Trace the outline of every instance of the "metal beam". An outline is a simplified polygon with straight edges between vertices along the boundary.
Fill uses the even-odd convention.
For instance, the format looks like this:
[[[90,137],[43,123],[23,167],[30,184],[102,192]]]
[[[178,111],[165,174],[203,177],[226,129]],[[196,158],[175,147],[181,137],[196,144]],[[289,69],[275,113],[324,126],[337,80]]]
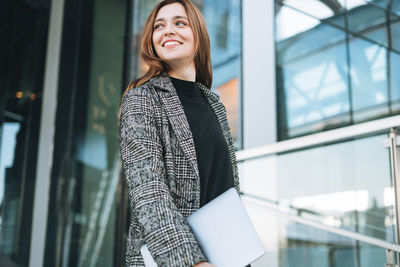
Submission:
[[[61,47],[64,0],[52,0],[50,14],[49,26],[47,44],[47,49],[45,70],[40,131],[39,135],[38,158],[35,187],[33,209],[32,231],[30,249],[29,267],[42,267],[44,262],[45,246],[48,212],[49,194],[53,154],[57,97],[59,67]]]
[[[400,115],[380,119],[350,126],[309,135],[303,137],[295,138],[256,148],[243,150],[236,153],[238,162],[264,156],[272,155],[277,153],[288,152],[309,147],[347,140],[352,138],[365,136],[385,131],[389,132],[391,128],[400,126]]]
[[[341,11],[343,8],[339,1],[337,0],[319,0],[323,3],[335,13],[335,14]]]

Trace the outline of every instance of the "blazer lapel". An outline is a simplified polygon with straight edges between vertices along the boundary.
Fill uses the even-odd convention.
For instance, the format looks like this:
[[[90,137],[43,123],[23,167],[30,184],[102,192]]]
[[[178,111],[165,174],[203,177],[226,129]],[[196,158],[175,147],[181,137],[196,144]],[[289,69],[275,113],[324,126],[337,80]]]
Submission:
[[[194,170],[197,177],[199,178],[199,173],[196,154],[194,142],[193,138],[188,121],[184,112],[182,105],[169,77],[166,73],[162,73],[161,75],[151,78],[150,81],[152,84],[160,89],[159,94],[161,103],[165,109],[172,129],[176,136],[179,144],[186,157],[187,157],[191,165]]]
[[[205,86],[198,82],[199,87],[206,96],[208,101],[217,117],[227,144],[228,146],[233,173],[235,187],[239,193],[240,192],[239,183],[239,178],[236,159],[236,150],[234,146],[231,134],[229,125],[227,119],[226,112],[224,107],[220,100],[218,95],[210,90]]]

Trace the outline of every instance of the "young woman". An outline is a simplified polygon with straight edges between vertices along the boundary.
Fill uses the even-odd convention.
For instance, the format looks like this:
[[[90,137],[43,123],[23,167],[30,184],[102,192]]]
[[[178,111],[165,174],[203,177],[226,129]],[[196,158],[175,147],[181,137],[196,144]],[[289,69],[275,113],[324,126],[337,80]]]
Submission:
[[[148,68],[146,74],[129,85],[123,97],[121,104],[120,133],[120,147],[124,170],[128,186],[130,206],[132,211],[126,251],[126,266],[144,266],[140,249],[145,243],[158,266],[207,267],[212,265],[208,263],[186,221],[186,217],[228,189],[234,186],[239,192],[239,182],[234,148],[224,106],[217,95],[209,89],[212,83],[212,76],[209,39],[204,19],[198,9],[188,0],[164,0],[156,6],[146,21],[142,43],[142,57]]]

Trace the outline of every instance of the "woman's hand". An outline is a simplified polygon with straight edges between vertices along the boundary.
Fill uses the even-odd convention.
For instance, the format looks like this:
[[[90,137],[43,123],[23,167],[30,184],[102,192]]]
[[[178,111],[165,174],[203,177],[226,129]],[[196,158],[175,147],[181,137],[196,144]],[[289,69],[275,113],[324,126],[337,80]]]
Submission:
[[[198,263],[192,266],[195,267],[216,267],[216,266],[211,264],[207,262],[202,262]]]

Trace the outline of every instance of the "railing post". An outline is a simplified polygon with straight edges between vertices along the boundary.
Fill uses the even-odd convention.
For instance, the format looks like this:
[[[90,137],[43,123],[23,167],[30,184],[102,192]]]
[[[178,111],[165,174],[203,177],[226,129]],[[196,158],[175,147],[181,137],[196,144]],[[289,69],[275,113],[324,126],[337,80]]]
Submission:
[[[386,252],[386,262],[385,267],[397,267],[397,266],[394,261],[394,252],[391,250],[387,249]]]
[[[396,128],[391,128],[387,145],[390,150],[391,172],[392,180],[392,184],[394,189],[395,211],[396,222],[395,225],[395,230],[396,244],[400,244],[400,185],[400,175],[399,170],[400,166],[399,162],[400,156],[399,144],[400,145],[399,139],[398,132]],[[396,253],[397,261],[399,264],[399,253]],[[391,266],[390,264],[386,266]],[[393,253],[393,251],[390,252]]]

